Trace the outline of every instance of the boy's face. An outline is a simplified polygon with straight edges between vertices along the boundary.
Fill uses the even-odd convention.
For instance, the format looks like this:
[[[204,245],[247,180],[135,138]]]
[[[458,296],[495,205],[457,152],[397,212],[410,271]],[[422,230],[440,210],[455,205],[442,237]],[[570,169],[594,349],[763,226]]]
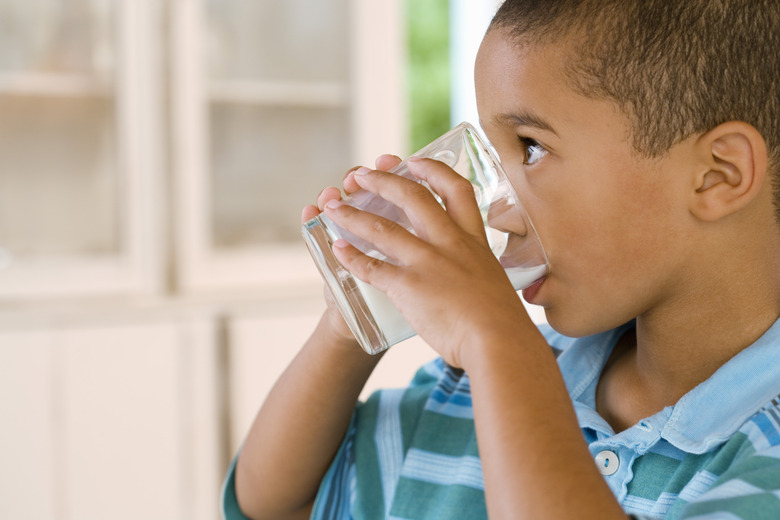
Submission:
[[[680,171],[691,161],[684,152],[686,141],[672,148],[666,156],[653,160],[638,157],[632,146],[628,118],[610,102],[587,98],[574,91],[565,83],[563,53],[560,47],[519,48],[502,30],[489,31],[478,54],[475,71],[478,108],[483,129],[501,157],[502,163],[534,222],[551,264],[551,273],[530,301],[544,307],[550,324],[565,335],[580,336],[606,330],[653,310],[673,296],[684,276],[685,224],[691,221],[686,202],[691,180]]]

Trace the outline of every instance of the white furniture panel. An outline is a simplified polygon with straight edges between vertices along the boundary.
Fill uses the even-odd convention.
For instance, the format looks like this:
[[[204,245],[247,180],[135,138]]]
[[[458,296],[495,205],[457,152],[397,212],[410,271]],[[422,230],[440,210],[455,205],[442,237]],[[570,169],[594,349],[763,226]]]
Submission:
[[[65,456],[66,519],[104,518],[108,517],[132,519],[156,516],[170,518],[183,518],[180,501],[171,499],[182,495],[182,458],[180,439],[182,426],[180,384],[178,340],[175,328],[163,325],[131,329],[110,327],[100,329],[67,331],[63,334],[61,346],[62,354],[64,417],[63,439]]]
[[[219,490],[226,463],[222,426],[221,358],[217,341],[217,322],[209,313],[162,310],[126,316],[100,312],[51,319],[47,332],[34,332],[41,327],[37,319],[13,328],[4,323],[0,335],[0,365],[4,371],[0,383],[0,411],[6,419],[2,431],[0,475],[0,517],[73,520],[158,518],[217,519]]]
[[[59,448],[54,434],[57,421],[61,418],[60,400],[56,392],[55,371],[51,333],[38,331],[21,331],[0,334],[0,365],[2,372],[0,379],[0,415],[3,419],[0,431],[0,517],[20,519],[53,519],[62,497],[57,493],[59,471]]]

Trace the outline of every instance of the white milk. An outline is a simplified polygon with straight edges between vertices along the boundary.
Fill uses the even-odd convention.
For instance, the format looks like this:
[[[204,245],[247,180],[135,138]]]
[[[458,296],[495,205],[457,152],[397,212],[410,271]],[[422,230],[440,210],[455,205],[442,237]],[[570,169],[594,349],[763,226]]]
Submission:
[[[361,292],[368,308],[372,315],[376,324],[384,336],[388,345],[392,345],[415,335],[413,330],[385,293],[355,278],[355,281]],[[506,272],[515,290],[519,290],[529,286],[545,274],[547,266],[543,265],[530,268],[508,268]]]
[[[415,333],[385,293],[355,278],[356,283],[376,324],[381,331],[388,345],[392,345],[415,335]]]
[[[508,268],[505,270],[515,290],[520,290],[528,287],[541,278],[546,273],[547,267],[546,265],[534,266],[536,267],[526,268],[520,267]]]

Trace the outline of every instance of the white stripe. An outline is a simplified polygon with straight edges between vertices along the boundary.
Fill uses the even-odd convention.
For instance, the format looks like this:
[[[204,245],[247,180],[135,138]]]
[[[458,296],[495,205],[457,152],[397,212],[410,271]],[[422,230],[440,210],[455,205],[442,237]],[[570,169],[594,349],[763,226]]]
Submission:
[[[690,502],[697,498],[710,489],[712,485],[719,476],[707,471],[699,471],[681,491],[678,497],[686,502]]]
[[[728,499],[737,497],[741,497],[765,493],[765,490],[759,488],[739,479],[734,479],[728,481],[721,485],[712,489],[702,496],[700,500],[703,502],[707,501]]]
[[[446,401],[448,402],[441,403],[429,397],[424,410],[452,417],[466,419],[474,419],[473,408],[470,406],[465,406]]]
[[[743,520],[741,517],[725,511],[717,511],[719,512],[708,513],[708,514],[691,517],[686,518],[686,520]]]
[[[406,478],[442,485],[461,485],[482,490],[484,489],[484,481],[480,459],[472,456],[451,456],[432,453],[417,449],[410,449],[407,454],[402,476]]]
[[[648,513],[652,511],[656,505],[655,501],[631,495],[627,495],[621,504],[626,511],[630,513]]]
[[[383,390],[380,395],[375,434],[375,440],[380,474],[382,478],[383,494],[385,509],[385,517],[389,514],[403,462],[403,451],[401,425],[399,405],[404,394],[404,389],[395,389],[393,390]]]
[[[648,499],[632,495],[627,495],[622,504],[626,511],[632,513],[644,513],[656,515],[662,514],[665,515],[678,498],[676,494],[668,493],[662,493],[657,500]]]

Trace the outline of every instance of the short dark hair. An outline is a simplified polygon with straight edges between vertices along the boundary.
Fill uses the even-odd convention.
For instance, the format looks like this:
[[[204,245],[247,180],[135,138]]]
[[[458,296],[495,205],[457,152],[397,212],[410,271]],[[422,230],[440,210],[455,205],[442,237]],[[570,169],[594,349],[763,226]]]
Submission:
[[[743,121],[752,125],[763,135],[768,147],[771,169],[776,170],[780,163],[780,0],[506,0],[498,10],[488,30],[499,28],[505,30],[521,44],[549,44],[566,38],[574,52],[566,65],[572,88],[587,96],[613,100],[632,121],[632,139],[637,152],[650,157],[660,156],[672,146],[688,137],[705,132],[726,121]],[[780,200],[780,174],[774,172],[775,201]]]

